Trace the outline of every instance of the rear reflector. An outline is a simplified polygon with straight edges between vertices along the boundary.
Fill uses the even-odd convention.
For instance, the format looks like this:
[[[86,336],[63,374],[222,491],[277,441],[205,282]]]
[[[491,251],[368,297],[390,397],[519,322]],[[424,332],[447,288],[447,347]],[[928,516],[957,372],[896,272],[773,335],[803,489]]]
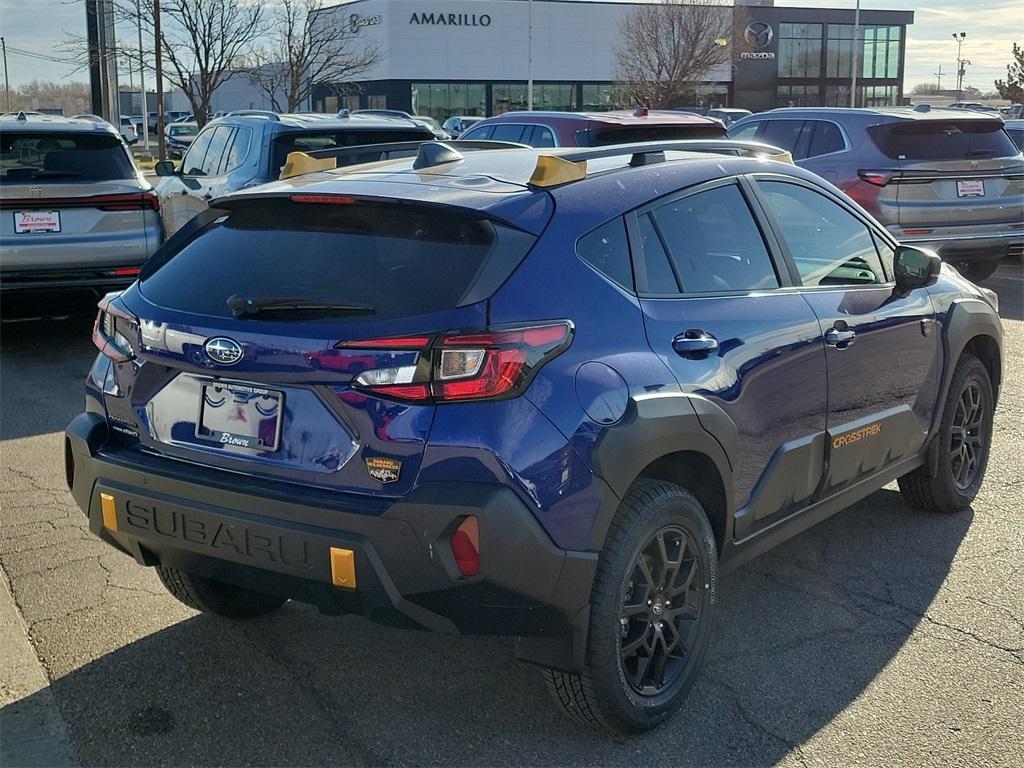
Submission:
[[[139,275],[141,271],[141,267],[128,267],[124,268],[118,268],[113,271],[115,276],[135,276]]]
[[[930,233],[934,230],[930,229],[904,229],[903,232],[904,235],[925,235]]]
[[[477,516],[467,516],[453,533],[450,540],[450,546],[457,566],[461,574],[466,577],[476,576],[479,572],[480,564],[479,539],[479,525]]]
[[[112,495],[105,493],[100,493],[102,517],[104,527],[112,532],[116,533],[118,530],[115,499]]]
[[[330,557],[332,584],[338,587],[352,589],[356,588],[355,555],[353,550],[331,547],[329,551]]]

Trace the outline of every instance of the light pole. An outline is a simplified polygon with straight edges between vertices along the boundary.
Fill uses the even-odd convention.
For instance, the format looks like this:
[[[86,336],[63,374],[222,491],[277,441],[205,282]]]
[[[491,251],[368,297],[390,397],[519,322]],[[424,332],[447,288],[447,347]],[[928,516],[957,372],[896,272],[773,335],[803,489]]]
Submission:
[[[966,32],[952,33],[953,39],[957,41],[957,92],[956,99],[957,103],[961,100],[961,96],[963,77],[965,73],[965,66],[966,62],[961,58],[961,51],[963,42],[966,36]]]
[[[527,110],[532,112],[534,99],[533,98],[533,0],[528,0],[528,72],[527,95]]]
[[[0,36],[0,46],[2,46],[5,84],[6,104],[6,111],[10,111],[10,90],[9,81],[5,39]]]
[[[856,0],[856,6],[854,24],[852,62],[851,92],[850,99],[850,107],[854,109],[857,105],[856,103],[857,83],[857,73],[859,65],[859,54],[860,52],[858,44],[860,35],[860,0]]]
[[[138,25],[138,37],[140,65],[139,64],[142,122],[143,144],[148,152],[149,148],[148,109],[145,85],[145,69],[143,51],[142,16],[140,0],[136,0],[136,9]]]

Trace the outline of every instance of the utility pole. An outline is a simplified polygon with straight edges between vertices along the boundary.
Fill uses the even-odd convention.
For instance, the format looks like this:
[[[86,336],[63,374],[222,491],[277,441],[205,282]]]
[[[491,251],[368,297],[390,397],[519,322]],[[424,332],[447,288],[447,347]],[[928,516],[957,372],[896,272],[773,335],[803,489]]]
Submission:
[[[952,33],[953,39],[957,41],[957,78],[956,99],[957,103],[961,100],[962,84],[965,71],[965,64],[970,62],[965,62],[961,57],[961,51],[963,42],[966,36],[966,32]]]
[[[937,90],[941,93],[942,68],[940,64],[936,73],[935,74],[937,77]]]
[[[164,161],[166,157],[164,130],[164,114],[161,29],[160,20],[160,7],[159,0],[153,0],[154,24],[155,67],[157,109],[157,135],[159,160]]]
[[[534,102],[533,91],[533,0],[528,0],[528,73],[527,96],[527,107],[528,111],[532,111]]]
[[[0,47],[2,47],[3,54],[4,76],[6,100],[6,107],[5,111],[11,111],[10,104],[10,90],[9,81],[5,39],[0,36]]]
[[[852,62],[851,92],[850,97],[850,104],[851,108],[856,108],[857,92],[857,75],[859,64],[859,57],[861,45],[859,45],[860,31],[860,0],[856,0],[853,41]]]
[[[147,151],[149,150],[148,110],[144,71],[145,69],[143,49],[142,21],[141,6],[141,0],[136,0],[136,4],[140,66],[139,65],[140,77],[140,86],[142,119],[143,143]]]

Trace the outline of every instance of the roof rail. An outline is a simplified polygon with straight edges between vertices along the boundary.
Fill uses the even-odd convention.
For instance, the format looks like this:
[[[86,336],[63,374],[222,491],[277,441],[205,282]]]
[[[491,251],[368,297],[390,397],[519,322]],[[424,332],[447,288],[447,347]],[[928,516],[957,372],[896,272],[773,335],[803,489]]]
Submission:
[[[630,156],[629,165],[634,167],[666,162],[665,151],[706,153],[763,158],[793,164],[790,152],[758,142],[713,139],[709,140],[682,140],[635,143],[583,149],[540,155],[534,172],[529,183],[537,187],[551,187],[586,178],[586,161],[603,158]]]
[[[233,116],[244,117],[258,117],[274,121],[280,121],[280,116],[275,112],[268,110],[233,110],[224,115],[229,117]]]
[[[446,162],[452,162],[462,159],[462,151],[512,149],[529,149],[528,145],[510,142],[475,140],[438,142],[434,140],[425,140],[348,146],[303,152],[298,151],[289,153],[280,175],[281,180],[308,173],[340,167],[380,161],[400,157],[416,156],[418,163],[422,145],[428,144],[443,147],[458,157],[439,161],[440,155],[435,156],[434,162],[413,166],[417,168],[429,167]]]

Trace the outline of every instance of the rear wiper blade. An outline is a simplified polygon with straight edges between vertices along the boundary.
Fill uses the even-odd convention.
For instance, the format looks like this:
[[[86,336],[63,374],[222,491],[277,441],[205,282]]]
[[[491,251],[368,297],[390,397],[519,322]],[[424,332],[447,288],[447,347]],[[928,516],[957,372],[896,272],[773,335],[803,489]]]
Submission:
[[[33,174],[32,178],[45,178],[50,179],[79,177],[83,174],[79,172],[56,170],[36,170]]]
[[[327,301],[315,299],[288,297],[246,297],[239,295],[234,295],[227,299],[227,304],[236,318],[256,315],[262,312],[293,311],[301,311],[305,310],[359,313],[372,313],[376,311],[374,307],[366,305]]]
[[[995,154],[996,150],[989,148],[977,148],[968,151],[967,155],[968,157],[981,156],[990,156]]]

